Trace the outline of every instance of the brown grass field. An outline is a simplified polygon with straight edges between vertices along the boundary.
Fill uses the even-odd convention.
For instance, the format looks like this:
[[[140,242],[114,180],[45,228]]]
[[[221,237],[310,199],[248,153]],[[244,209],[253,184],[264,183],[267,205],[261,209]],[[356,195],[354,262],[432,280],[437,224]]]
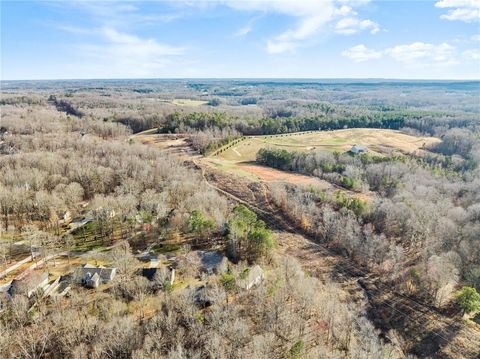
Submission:
[[[281,171],[274,169],[254,164],[257,152],[262,148],[281,149],[300,152],[323,151],[333,151],[346,152],[355,144],[368,146],[369,153],[382,156],[389,156],[397,154],[421,154],[424,150],[423,148],[439,142],[439,139],[431,137],[412,136],[396,130],[357,128],[332,131],[314,131],[280,135],[264,136],[250,136],[236,145],[206,158],[209,163],[219,169],[267,182],[283,182],[318,186],[324,189],[329,189],[332,185],[325,181],[307,176]]]
[[[250,136],[245,140],[214,157],[227,161],[240,162],[254,161],[258,150],[262,148],[270,148],[285,149],[291,151],[308,152],[317,150],[345,152],[349,150],[353,144],[368,146],[370,153],[378,155],[409,154],[421,152],[423,147],[438,143],[439,139],[431,137],[412,136],[399,131],[383,129],[377,129],[357,128],[332,131],[315,131],[290,134],[267,136]]]
[[[221,153],[217,153],[201,159],[199,155],[195,156],[199,160],[208,165],[221,170],[246,177],[252,180],[258,180],[266,182],[283,182],[304,185],[313,185],[322,189],[332,189],[332,184],[321,179],[294,173],[286,172],[255,164],[256,154],[262,148],[272,148],[303,152],[318,151],[336,151],[343,152],[347,151],[355,144],[368,146],[369,153],[382,156],[386,156],[398,154],[420,154],[425,151],[423,148],[439,142],[438,138],[408,135],[399,131],[383,129],[376,129],[358,128],[332,131],[312,131],[281,135],[263,136],[249,136],[244,140],[234,146],[227,149]],[[193,151],[189,148],[185,135],[177,135],[157,134],[155,128],[132,136],[136,141],[178,154],[184,157],[194,156]]]

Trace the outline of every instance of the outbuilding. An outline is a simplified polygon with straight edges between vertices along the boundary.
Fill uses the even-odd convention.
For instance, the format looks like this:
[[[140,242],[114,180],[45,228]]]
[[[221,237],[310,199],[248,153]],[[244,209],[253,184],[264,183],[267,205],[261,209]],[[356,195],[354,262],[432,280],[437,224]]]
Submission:
[[[264,273],[261,267],[257,265],[255,265],[255,266],[251,268],[247,268],[241,275],[241,280],[240,278],[237,282],[237,286],[245,290],[248,290],[260,284],[264,279]]]
[[[354,144],[350,150],[351,153],[355,154],[359,154],[368,152],[368,150],[367,146],[365,146]]]

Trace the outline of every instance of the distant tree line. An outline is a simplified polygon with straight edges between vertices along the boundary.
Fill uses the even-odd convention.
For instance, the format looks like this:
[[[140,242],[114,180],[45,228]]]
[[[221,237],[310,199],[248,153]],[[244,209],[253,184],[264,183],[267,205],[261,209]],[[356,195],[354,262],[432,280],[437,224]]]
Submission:
[[[270,117],[254,118],[232,116],[222,112],[195,112],[191,113],[175,112],[167,115],[165,121],[159,128],[159,133],[169,133],[182,132],[182,129],[189,128],[201,130],[214,127],[221,128],[232,127],[244,135],[271,135],[305,131],[320,130],[324,131],[351,128],[374,128],[398,130],[406,127],[414,129],[422,133],[427,133],[431,135],[442,135],[449,129],[455,127],[473,127],[478,126],[478,122],[471,118],[460,119],[447,116],[431,117],[435,114],[424,111],[416,111],[405,110],[401,111],[364,111],[360,113],[350,112],[340,113],[331,111],[314,116],[293,116],[292,113],[280,114],[276,110]]]

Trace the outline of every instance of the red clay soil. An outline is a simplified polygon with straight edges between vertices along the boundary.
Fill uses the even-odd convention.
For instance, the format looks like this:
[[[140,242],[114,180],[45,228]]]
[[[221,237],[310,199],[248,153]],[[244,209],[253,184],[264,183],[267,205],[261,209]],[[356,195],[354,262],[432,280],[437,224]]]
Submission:
[[[239,165],[241,169],[249,172],[259,177],[260,180],[267,182],[284,182],[299,185],[311,185],[320,186],[324,189],[332,188],[331,184],[326,181],[323,181],[317,178],[300,174],[289,172],[279,170],[263,166],[257,165],[243,165]]]

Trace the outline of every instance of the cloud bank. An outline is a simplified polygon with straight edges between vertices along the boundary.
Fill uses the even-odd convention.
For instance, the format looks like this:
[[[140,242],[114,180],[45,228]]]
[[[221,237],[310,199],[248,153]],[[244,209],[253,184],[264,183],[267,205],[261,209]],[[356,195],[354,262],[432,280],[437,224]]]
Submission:
[[[453,21],[457,20],[458,21],[468,22],[479,21],[480,19],[480,0],[440,0],[435,3],[435,7],[443,9],[449,9],[447,13],[440,16],[441,20],[442,19]]]
[[[398,45],[381,50],[376,50],[370,49],[362,44],[355,46],[343,51],[342,55],[351,59],[356,62],[361,62],[374,59],[378,59],[384,57],[388,57],[409,66],[418,66],[429,65],[444,66],[457,64],[458,60],[456,54],[456,48],[446,42],[438,44],[427,43],[423,42],[414,42],[409,44],[404,44]]]

